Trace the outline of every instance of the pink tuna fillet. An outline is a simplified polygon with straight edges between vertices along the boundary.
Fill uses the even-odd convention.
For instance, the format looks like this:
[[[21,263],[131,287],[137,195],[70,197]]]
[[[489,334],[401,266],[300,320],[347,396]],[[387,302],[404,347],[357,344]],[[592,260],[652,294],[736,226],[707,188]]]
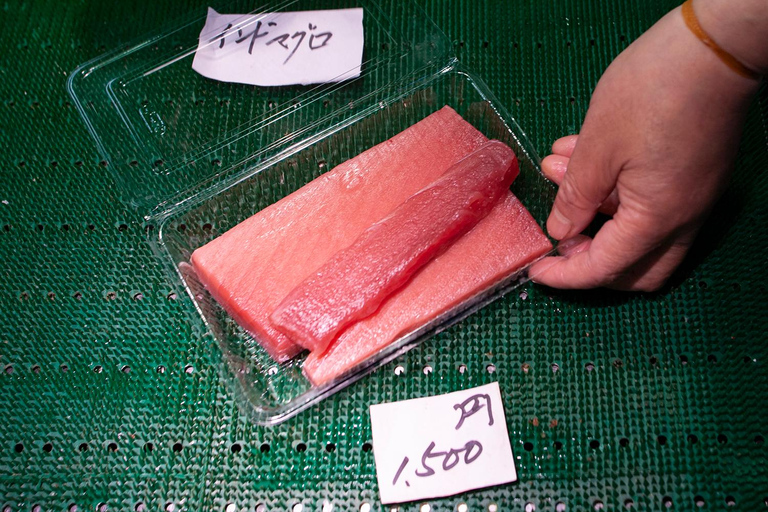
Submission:
[[[509,194],[483,219],[475,227],[417,273],[410,282],[385,301],[376,313],[352,325],[340,334],[325,353],[311,352],[305,362],[303,371],[314,385],[323,385],[354,367],[402,336],[422,326],[466,299],[507,277],[550,250],[551,244],[533,218],[513,194]]]
[[[491,141],[455,164],[440,178],[405,201],[388,216],[369,228],[349,247],[340,251],[288,294],[270,317],[273,325],[293,341],[310,350],[322,353],[342,329],[374,312],[385,299],[402,286],[421,268],[485,217],[508,190],[519,171],[515,155],[509,147],[498,141]]]
[[[296,355],[302,349],[270,324],[268,317],[289,292],[338,252],[352,244],[364,230],[385,217],[408,198],[434,181],[456,162],[486,143],[487,139],[449,107],[444,107],[388,140],[339,165],[292,194],[254,215],[194,252],[191,261],[200,280],[218,303],[247,331],[252,334],[275,360],[282,362]]]

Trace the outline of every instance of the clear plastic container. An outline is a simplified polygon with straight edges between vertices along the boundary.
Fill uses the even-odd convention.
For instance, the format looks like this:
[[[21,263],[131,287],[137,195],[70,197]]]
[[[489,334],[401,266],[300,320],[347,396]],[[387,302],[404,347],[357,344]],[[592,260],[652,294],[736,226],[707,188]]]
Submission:
[[[277,424],[353,382],[502,295],[526,279],[525,268],[416,331],[406,335],[336,380],[316,388],[300,372],[305,355],[279,366],[208,294],[186,265],[193,251],[262,209],[294,191],[336,165],[389,138],[448,104],[486,136],[507,143],[516,153],[522,170],[511,188],[539,223],[545,219],[555,193],[540,173],[537,158],[521,129],[478,78],[463,69],[452,53],[450,42],[414,3],[398,1],[328,1],[324,8],[362,7],[365,36],[364,57],[360,77],[344,82],[305,86],[262,87],[214,81],[200,76],[190,67],[207,12],[194,12],[188,21],[126,49],[102,56],[81,66],[69,77],[68,88],[121,189],[123,198],[157,228],[149,233],[149,244],[171,279],[191,297],[198,315],[189,319],[215,339],[213,352],[222,375],[246,411],[260,424]],[[303,1],[267,3],[254,10],[244,2],[211,3],[219,13],[250,13],[309,10]]]

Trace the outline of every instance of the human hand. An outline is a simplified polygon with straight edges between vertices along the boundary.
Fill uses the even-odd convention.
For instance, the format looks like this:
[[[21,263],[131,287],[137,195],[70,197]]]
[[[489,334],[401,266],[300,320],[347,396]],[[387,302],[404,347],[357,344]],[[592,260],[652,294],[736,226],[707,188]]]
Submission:
[[[553,146],[553,153],[542,161],[543,174],[560,186],[547,226],[550,236],[559,240],[559,256],[544,258],[532,266],[529,274],[534,281],[558,288],[584,288],[605,287],[629,290],[652,291],[660,288],[684,257],[711,208],[727,185],[749,101],[760,82],[737,75],[687,29],[678,8],[669,13],[618,56],[605,72],[594,91],[580,135],[561,138]],[[612,216],[592,239],[578,234],[588,226],[598,210]]]

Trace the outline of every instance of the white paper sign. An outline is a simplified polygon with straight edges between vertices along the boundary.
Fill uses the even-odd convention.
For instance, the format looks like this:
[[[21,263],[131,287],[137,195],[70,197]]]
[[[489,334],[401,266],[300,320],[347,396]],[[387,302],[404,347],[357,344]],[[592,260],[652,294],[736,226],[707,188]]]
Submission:
[[[370,406],[375,460],[381,501],[385,504],[448,496],[469,490],[516,481],[517,477],[498,383],[438,396]]]
[[[193,69],[204,76],[221,81],[263,86],[336,82],[359,76],[363,51],[363,8],[254,14],[255,15],[220,14],[209,7],[205,25],[199,37],[199,43],[192,65]]]

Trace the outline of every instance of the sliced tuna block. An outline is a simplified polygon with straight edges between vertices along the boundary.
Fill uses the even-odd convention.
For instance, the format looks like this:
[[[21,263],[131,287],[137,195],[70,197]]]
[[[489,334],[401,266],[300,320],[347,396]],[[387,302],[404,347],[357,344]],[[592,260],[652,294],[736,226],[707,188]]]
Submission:
[[[303,370],[313,384],[322,385],[349,370],[402,336],[424,325],[460,303],[515,272],[550,250],[552,246],[538,225],[515,196],[508,192],[506,197],[494,207],[492,211],[470,231],[451,245],[448,249],[425,266],[403,287],[388,298],[374,314],[351,325],[336,338],[325,353],[313,352],[306,359]]]
[[[389,215],[363,232],[352,245],[336,254],[288,294],[270,317],[273,325],[295,342],[312,351],[323,352],[340,331],[354,322],[372,314],[388,296],[401,287],[421,268],[485,217],[506,193],[519,171],[515,155],[509,147],[498,141],[491,141],[455,164],[441,177],[405,201]]]
[[[254,336],[275,360],[282,362],[296,355],[301,349],[270,324],[269,316],[289,292],[338,252],[352,244],[364,230],[385,217],[408,198],[441,176],[456,162],[486,143],[487,139],[449,107],[445,107],[388,140],[339,165],[295,192],[244,221],[193,253],[191,261],[200,280],[213,297],[243,328]]]

